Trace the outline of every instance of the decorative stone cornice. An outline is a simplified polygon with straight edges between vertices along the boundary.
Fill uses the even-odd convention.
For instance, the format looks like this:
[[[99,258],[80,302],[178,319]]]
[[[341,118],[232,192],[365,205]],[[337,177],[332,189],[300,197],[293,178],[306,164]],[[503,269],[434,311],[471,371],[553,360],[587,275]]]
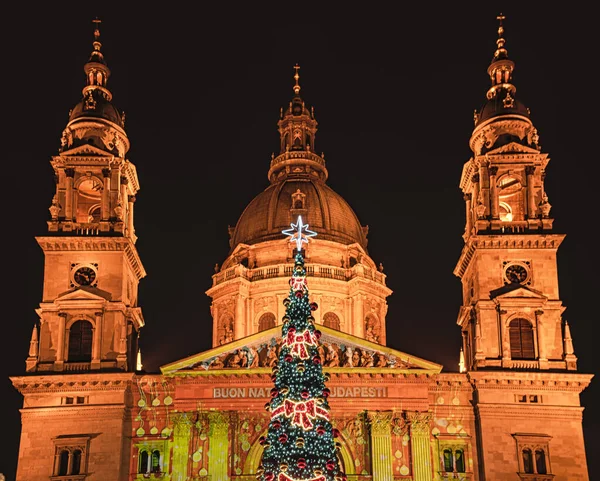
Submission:
[[[10,378],[15,388],[23,395],[27,394],[56,393],[78,391],[116,391],[130,389],[135,375],[134,373],[102,373],[97,374],[87,373],[85,374],[57,374],[13,377]]]
[[[130,266],[136,274],[138,280],[146,276],[146,272],[133,242],[128,237],[79,237],[47,236],[37,236],[36,240],[44,252],[53,251],[73,251],[98,252],[123,251],[125,254]]]
[[[560,245],[566,236],[565,234],[532,234],[528,236],[503,234],[504,235],[487,235],[470,236],[467,241],[462,250],[461,255],[454,270],[454,274],[461,278],[468,266],[476,250],[489,249],[541,249],[556,250]]]
[[[87,419],[101,420],[104,419],[112,421],[116,419],[118,414],[121,413],[121,419],[126,420],[129,416],[128,412],[130,407],[123,404],[85,404],[74,406],[64,406],[64,405],[49,407],[42,407],[22,408],[20,411],[22,419],[41,417],[46,420],[48,417],[57,418],[64,418],[68,420],[83,416]],[[37,421],[42,423],[45,421]]]
[[[473,372],[466,374],[475,389],[505,390],[512,387],[516,390],[520,390],[527,389],[539,391],[560,391],[581,392],[590,385],[593,374],[568,374],[562,373],[540,372],[531,373],[503,372],[494,371],[485,373]]]

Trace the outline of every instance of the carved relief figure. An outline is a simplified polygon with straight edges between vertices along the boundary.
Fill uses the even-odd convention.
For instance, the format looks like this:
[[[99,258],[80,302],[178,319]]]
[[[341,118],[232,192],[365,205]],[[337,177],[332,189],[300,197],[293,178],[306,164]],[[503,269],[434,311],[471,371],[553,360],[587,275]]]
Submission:
[[[378,367],[386,367],[387,365],[387,359],[386,359],[384,354],[380,353],[379,352],[376,356],[375,366]]]
[[[255,347],[250,346],[248,352],[248,362],[249,360],[248,368],[254,368],[259,367],[259,354]]]
[[[373,357],[373,353],[370,352],[366,350],[363,350],[361,358],[361,367],[373,367],[374,362]]]
[[[224,356],[220,356],[216,358],[215,358],[210,365],[210,368],[217,369],[223,368],[224,366],[224,359],[223,361]]]
[[[378,343],[379,339],[379,321],[373,314],[368,314],[365,320],[365,339],[371,342]]]
[[[318,353],[321,360],[321,363],[324,364],[327,358],[323,344],[319,344],[318,348]]]
[[[263,367],[273,367],[276,365],[277,361],[277,354],[276,347],[274,346],[269,346],[267,352],[267,354],[263,363]]]
[[[246,368],[247,366],[248,368],[248,355],[246,350],[243,349],[238,351],[240,360],[240,367]]]
[[[227,318],[223,321],[222,328],[223,333],[219,341],[221,345],[234,341],[233,340],[233,325],[232,321],[228,318]]]
[[[241,358],[238,350],[232,354],[232,355],[227,362],[227,367],[231,367],[235,368],[236,367],[240,367],[241,363]]]
[[[325,365],[329,367],[338,367],[339,365],[339,356],[336,350],[332,344],[328,344],[328,350],[326,359],[326,363]]]
[[[348,346],[344,352],[343,368],[344,367],[353,367],[352,359],[353,353],[352,348]]]
[[[357,349],[353,351],[352,358],[352,365],[355,367],[359,367],[360,365],[361,358],[360,351]]]

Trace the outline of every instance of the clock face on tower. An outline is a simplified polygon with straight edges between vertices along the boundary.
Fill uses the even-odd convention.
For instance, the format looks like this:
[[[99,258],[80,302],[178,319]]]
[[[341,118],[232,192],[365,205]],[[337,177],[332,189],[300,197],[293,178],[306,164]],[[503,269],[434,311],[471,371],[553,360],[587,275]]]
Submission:
[[[96,279],[96,271],[90,266],[82,266],[77,268],[73,273],[73,281],[77,284],[81,286],[92,286]]]
[[[505,269],[505,276],[506,280],[510,283],[522,283],[526,281],[528,277],[528,270],[524,265],[520,264],[509,264]]]

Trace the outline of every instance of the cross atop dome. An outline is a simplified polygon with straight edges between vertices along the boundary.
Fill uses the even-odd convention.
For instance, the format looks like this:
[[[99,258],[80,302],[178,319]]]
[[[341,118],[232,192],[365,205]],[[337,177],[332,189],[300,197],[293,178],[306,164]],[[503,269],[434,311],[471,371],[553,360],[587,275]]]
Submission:
[[[300,68],[298,64],[297,64],[294,66],[295,72],[294,78],[296,83],[295,84],[293,89],[295,94],[298,95],[300,91],[299,79],[300,77],[298,71]]]

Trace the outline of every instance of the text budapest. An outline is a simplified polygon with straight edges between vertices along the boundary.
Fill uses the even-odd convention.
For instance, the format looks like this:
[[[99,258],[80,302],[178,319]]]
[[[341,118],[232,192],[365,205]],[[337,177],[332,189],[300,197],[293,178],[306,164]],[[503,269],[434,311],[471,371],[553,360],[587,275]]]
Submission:
[[[386,387],[351,387],[335,386],[330,388],[330,398],[382,398],[387,397],[387,391]],[[270,388],[253,388],[239,387],[235,388],[217,387],[213,389],[213,398],[266,398],[270,397]]]

